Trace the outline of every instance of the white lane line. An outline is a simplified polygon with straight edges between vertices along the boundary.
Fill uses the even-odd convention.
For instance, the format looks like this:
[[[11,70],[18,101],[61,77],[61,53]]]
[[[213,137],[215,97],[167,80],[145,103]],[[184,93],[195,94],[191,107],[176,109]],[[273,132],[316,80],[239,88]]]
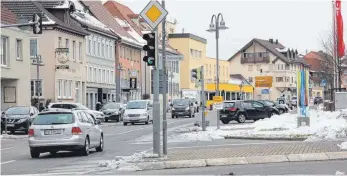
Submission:
[[[294,143],[299,141],[288,141],[286,142],[272,142],[256,143],[250,143],[234,144],[228,144],[212,145],[204,145],[204,144],[196,146],[179,147],[175,147],[169,148],[167,149],[177,149],[194,148],[211,147],[229,146],[236,146],[253,145],[257,145],[274,144],[279,144]]]
[[[10,147],[8,148],[2,148],[1,151],[4,150],[6,150],[14,148],[15,147]]]
[[[10,162],[15,162],[17,160],[9,160],[11,161],[2,162],[1,165],[3,164],[12,163]]]
[[[105,134],[105,136],[113,136],[125,134],[132,132],[141,130],[145,129],[152,128],[152,126],[148,126],[148,127],[141,128],[127,131],[121,133],[109,134]],[[189,120],[186,120],[182,121],[177,121],[169,123],[167,124],[171,124],[175,123],[188,121]]]

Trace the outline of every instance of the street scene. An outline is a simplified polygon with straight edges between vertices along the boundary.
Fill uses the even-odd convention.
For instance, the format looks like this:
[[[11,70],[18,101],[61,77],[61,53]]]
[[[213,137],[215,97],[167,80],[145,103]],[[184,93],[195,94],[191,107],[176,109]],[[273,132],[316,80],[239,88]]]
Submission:
[[[344,1],[309,2],[189,1],[146,0],[142,1],[118,0],[89,1],[85,0],[3,0],[1,4],[1,108],[1,166],[1,175],[322,175],[347,175],[347,50],[345,46],[346,37],[343,23],[347,16],[347,10]]]

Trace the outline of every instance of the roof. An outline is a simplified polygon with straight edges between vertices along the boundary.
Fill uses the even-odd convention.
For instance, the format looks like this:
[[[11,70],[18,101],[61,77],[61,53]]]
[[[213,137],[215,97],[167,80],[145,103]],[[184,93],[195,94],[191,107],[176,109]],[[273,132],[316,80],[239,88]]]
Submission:
[[[120,36],[123,40],[128,41],[135,40],[131,35],[126,32],[114,18],[110,12],[104,7],[100,1],[93,1],[83,0],[79,2],[81,2],[86,6],[88,6],[91,14],[94,16],[104,24],[111,28],[113,31],[115,33]]]
[[[18,18],[26,19],[29,21],[33,20],[32,19],[32,15],[35,13],[40,14],[44,14],[42,17],[44,27],[45,26],[49,26],[47,25],[58,27],[66,31],[72,32],[81,35],[86,36],[84,35],[89,35],[87,31],[86,31],[73,19],[70,20],[70,23],[66,23],[60,20],[47,10],[49,8],[54,8],[56,4],[57,3],[61,1],[57,1],[56,3],[52,3],[52,1],[31,1],[25,0],[27,1],[21,0],[12,1],[8,0],[4,0],[0,3],[18,16]]]
[[[230,78],[232,78],[240,80],[245,80],[245,78],[240,74],[230,74]]]
[[[333,59],[332,56],[329,55],[321,51],[317,52],[316,51],[312,51],[310,52],[304,56],[304,61],[305,59],[306,63],[310,65],[310,70],[318,72],[323,71],[324,71],[324,67],[323,69],[322,65],[323,60],[326,60],[326,58]]]
[[[174,34],[169,34],[168,37],[171,38],[189,38],[206,44],[207,42],[207,40],[206,39],[190,33],[178,33]]]
[[[17,23],[18,20],[16,15],[8,9],[6,7],[2,6],[1,7],[1,23],[6,24],[13,24]]]
[[[77,0],[73,0],[73,2],[75,6],[75,11],[72,13],[71,14],[72,17],[82,25],[82,27],[86,28],[87,30],[90,29],[110,35],[115,38],[119,38],[117,34],[113,32],[113,30],[106,25],[101,22],[95,17],[88,12],[85,11],[85,5]]]

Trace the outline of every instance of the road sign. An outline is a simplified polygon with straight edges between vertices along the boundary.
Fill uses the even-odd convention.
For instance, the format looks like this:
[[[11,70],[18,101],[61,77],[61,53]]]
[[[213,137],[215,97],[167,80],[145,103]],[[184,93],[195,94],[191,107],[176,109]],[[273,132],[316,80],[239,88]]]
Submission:
[[[137,78],[130,78],[130,89],[136,89],[137,87]]]
[[[269,94],[269,89],[262,89],[261,92],[261,94]]]
[[[142,11],[140,14],[140,15],[149,25],[152,29],[155,29],[163,19],[164,18],[165,18],[168,13],[161,5],[158,1],[154,0],[151,0],[147,5]]]
[[[69,65],[56,65],[56,69],[69,69]]]
[[[321,86],[325,87],[327,82],[325,82],[327,81],[323,79],[322,81],[321,79]]]
[[[272,87],[272,76],[256,76],[255,79],[255,87],[265,87],[269,88]]]
[[[217,110],[222,110],[223,108],[223,104],[221,103],[214,103],[214,108]]]
[[[213,102],[216,103],[222,103],[223,101],[223,97],[221,96],[213,96]]]

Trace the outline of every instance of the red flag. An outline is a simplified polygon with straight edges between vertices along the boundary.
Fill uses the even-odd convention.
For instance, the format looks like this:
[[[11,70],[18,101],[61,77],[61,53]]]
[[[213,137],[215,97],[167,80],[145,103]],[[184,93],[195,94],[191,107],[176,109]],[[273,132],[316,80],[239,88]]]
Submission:
[[[336,0],[336,21],[337,43],[337,53],[339,58],[343,57],[345,53],[345,46],[343,36],[343,20],[341,12],[341,0]]]

